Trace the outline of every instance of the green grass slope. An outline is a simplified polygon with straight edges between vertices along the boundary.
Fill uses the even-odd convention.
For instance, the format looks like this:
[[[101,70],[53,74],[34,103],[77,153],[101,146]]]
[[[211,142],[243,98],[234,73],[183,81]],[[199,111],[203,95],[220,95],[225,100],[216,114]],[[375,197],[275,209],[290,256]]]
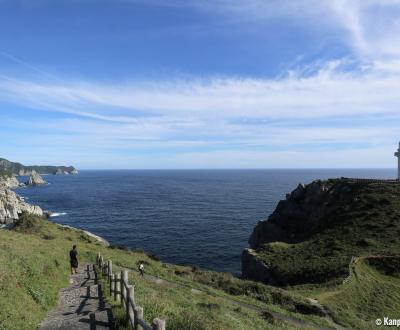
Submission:
[[[355,258],[351,265],[351,276],[342,284],[330,286],[315,286],[307,285],[294,288],[296,292],[316,299],[321,303],[328,308],[334,320],[349,329],[376,329],[375,320],[387,317],[393,319],[398,319],[400,308],[400,256],[395,257],[375,256],[369,256],[367,257]],[[389,327],[381,326],[381,328],[391,328]]]
[[[135,272],[131,272],[130,281],[135,284],[136,300],[144,309],[145,320],[150,321],[155,317],[161,317],[167,320],[168,329],[296,329],[296,326],[271,319],[268,313],[260,314],[258,309],[277,312],[286,316],[304,320],[309,323],[327,326],[327,322],[307,301],[299,295],[248,281],[242,281],[229,275],[212,272],[203,272],[193,268],[161,263],[139,251],[126,251],[105,246],[80,231],[64,228],[42,218],[24,215],[14,230],[0,230],[0,330],[19,329],[35,329],[48,312],[56,305],[59,289],[68,286],[69,270],[68,252],[73,244],[77,244],[80,261],[94,261],[98,252],[102,253],[106,259],[113,259],[114,271],[125,267],[136,269],[139,262],[143,261],[146,266],[146,273],[162,278],[177,285],[161,285],[138,277]],[[119,322],[119,328],[125,328],[124,322]],[[240,306],[253,306],[254,310],[247,308]],[[118,308],[114,309],[118,317]]]

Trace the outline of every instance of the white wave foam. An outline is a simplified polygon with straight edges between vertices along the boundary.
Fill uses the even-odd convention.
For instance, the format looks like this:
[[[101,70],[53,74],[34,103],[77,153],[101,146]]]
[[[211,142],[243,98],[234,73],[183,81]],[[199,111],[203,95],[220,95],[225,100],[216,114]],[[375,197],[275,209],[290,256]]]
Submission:
[[[63,216],[67,214],[66,212],[59,212],[61,213],[54,212],[56,213],[52,213],[50,216],[50,217],[54,217]]]

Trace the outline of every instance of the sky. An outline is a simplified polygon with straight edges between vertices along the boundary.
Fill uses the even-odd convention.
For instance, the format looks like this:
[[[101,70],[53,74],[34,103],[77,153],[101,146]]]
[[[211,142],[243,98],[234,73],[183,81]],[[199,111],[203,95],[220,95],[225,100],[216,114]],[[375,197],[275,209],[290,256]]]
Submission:
[[[77,0],[0,0],[0,157],[29,164],[73,165],[80,169],[267,168],[394,168],[397,163],[393,154],[400,140],[400,0]]]

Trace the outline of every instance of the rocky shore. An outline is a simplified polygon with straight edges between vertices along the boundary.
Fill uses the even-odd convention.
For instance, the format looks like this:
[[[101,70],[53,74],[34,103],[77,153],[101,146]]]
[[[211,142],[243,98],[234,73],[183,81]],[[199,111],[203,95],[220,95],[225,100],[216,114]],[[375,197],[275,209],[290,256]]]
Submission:
[[[11,189],[27,186],[39,186],[48,184],[42,177],[40,174],[52,174],[57,175],[78,174],[78,171],[72,166],[50,166],[46,165],[42,166],[26,166],[16,162],[12,162],[4,158],[0,158],[0,225],[11,225],[16,222],[21,214],[25,212],[40,216],[45,215],[49,216],[49,212],[44,212],[39,206],[31,205],[25,202],[23,198],[16,193]],[[27,176],[29,177],[26,183],[20,183],[15,176]]]
[[[99,242],[104,244],[106,246],[110,246],[110,243],[106,240],[103,238],[88,231],[73,227],[72,226],[56,224],[59,226],[65,228],[69,228],[69,229],[78,231],[83,233],[95,239]]]
[[[38,206],[29,204],[25,202],[24,198],[20,196],[11,189],[21,187],[21,183],[13,176],[6,177],[0,176],[0,228],[4,226],[8,227],[13,225],[18,220],[20,215],[24,212],[40,216],[51,216],[51,211],[44,211]],[[111,245],[107,240],[88,231],[65,225],[59,225],[59,226],[73,230],[79,231],[93,238],[107,246]],[[48,184],[39,174],[33,171],[30,176],[26,185],[29,186],[34,186]]]
[[[0,177],[0,225],[5,224],[13,224],[19,219],[19,215],[25,212],[41,216],[43,215],[43,211],[40,207],[35,205],[31,205],[25,202],[24,198],[15,193],[11,188],[15,188],[19,186],[19,182],[16,178],[12,176],[13,177]]]

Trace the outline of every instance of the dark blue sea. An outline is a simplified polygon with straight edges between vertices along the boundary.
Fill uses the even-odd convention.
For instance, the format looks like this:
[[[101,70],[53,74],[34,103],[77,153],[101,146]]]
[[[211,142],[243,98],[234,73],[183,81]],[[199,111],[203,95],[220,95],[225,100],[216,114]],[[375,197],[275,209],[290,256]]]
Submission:
[[[397,172],[393,169],[359,170],[334,169],[330,170],[136,170],[82,171],[77,175],[55,176],[44,176],[50,185],[39,187],[18,189],[18,193],[28,198],[28,202],[39,205],[44,209],[64,214],[57,217],[51,217],[52,221],[88,230],[108,240],[111,244],[143,249],[154,254],[165,262],[198,266],[202,268],[240,274],[241,264],[241,252],[247,245],[248,238],[257,222],[266,218],[274,209],[278,201],[297,186],[299,182],[307,183],[315,179],[339,177],[394,178]]]

